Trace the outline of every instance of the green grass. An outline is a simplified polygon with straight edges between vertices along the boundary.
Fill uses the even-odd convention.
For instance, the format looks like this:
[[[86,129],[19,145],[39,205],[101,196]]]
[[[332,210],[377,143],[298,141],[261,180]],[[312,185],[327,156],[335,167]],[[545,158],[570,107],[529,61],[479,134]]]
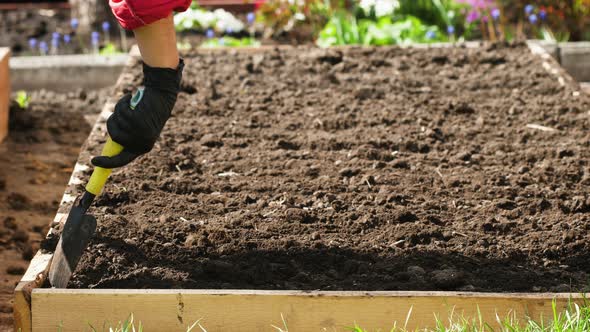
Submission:
[[[27,93],[27,92],[23,90],[19,90],[16,94],[16,99],[15,99],[20,108],[24,109],[28,108],[30,100],[30,98]]]
[[[435,325],[434,329],[411,331],[405,328],[412,314],[412,309],[408,314],[403,326],[397,326],[376,330],[363,329],[362,324],[356,324],[352,327],[339,330],[334,329],[328,331],[359,332],[590,332],[590,305],[580,306],[572,303],[566,310],[559,312],[555,300],[552,305],[552,316],[547,318],[540,322],[531,320],[518,321],[514,315],[509,315],[504,318],[497,317],[495,322],[485,322],[482,317],[468,318],[457,316],[452,311],[445,320],[434,316]],[[136,327],[132,314],[125,322],[121,322],[114,327],[98,330],[91,326],[92,331],[97,332],[101,331],[116,332],[143,332],[144,328],[140,322]],[[268,325],[278,332],[289,332],[287,319],[281,314],[281,326]],[[199,320],[187,328],[186,332],[207,332],[206,327],[201,324]]]
[[[144,328],[141,322],[139,322],[136,327],[132,313],[124,322],[120,322],[115,326],[106,328],[98,329],[93,326],[89,324],[91,331],[96,332],[144,332]],[[186,332],[197,332],[196,328],[199,327],[201,332],[207,332],[207,330],[200,324],[200,320],[198,320],[191,325],[187,327]],[[60,325],[58,329],[59,332],[62,330]]]
[[[552,304],[552,316],[540,322],[531,320],[518,321],[513,314],[504,318],[496,317],[496,322],[484,322],[480,314],[477,318],[469,319],[462,317],[455,317],[452,312],[446,322],[438,317],[435,318],[436,326],[434,329],[414,331],[410,331],[404,328],[394,327],[388,330],[383,330],[371,331],[363,329],[360,325],[356,325],[348,330],[352,332],[380,332],[384,331],[397,332],[590,332],[590,305],[580,306],[574,303],[569,306],[567,310],[559,312],[555,300]]]

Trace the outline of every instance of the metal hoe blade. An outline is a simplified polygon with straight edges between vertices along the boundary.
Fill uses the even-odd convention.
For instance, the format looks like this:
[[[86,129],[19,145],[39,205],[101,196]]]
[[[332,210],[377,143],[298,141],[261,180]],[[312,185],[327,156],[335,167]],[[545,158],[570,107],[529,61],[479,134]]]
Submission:
[[[52,287],[61,288],[65,288],[80,259],[90,240],[95,233],[97,224],[96,220],[93,216],[85,214],[95,196],[86,192],[78,204],[73,207],[70,212],[67,219],[59,241],[53,256],[49,272],[49,281]]]

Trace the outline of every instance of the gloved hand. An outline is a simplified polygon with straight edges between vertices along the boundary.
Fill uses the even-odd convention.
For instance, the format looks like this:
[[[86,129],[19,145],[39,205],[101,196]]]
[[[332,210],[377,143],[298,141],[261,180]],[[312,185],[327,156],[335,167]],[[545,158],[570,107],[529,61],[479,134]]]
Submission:
[[[114,112],[107,121],[108,133],[113,140],[124,147],[123,151],[119,154],[111,157],[101,156],[94,157],[90,162],[95,166],[106,168],[114,168],[126,165],[139,156],[148,152],[152,149],[170,115],[176,101],[180,85],[184,63],[181,58],[177,69],[163,68],[156,68],[143,64],[144,82],[143,95],[136,96],[139,100],[133,108],[132,95],[128,94],[121,98],[116,105]]]

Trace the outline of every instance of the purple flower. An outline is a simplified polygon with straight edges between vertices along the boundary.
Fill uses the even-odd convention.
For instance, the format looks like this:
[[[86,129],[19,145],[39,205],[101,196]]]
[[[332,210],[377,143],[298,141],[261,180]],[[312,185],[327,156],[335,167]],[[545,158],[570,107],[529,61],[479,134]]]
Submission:
[[[100,38],[100,36],[99,32],[95,31],[94,30],[91,34],[91,42],[93,46],[98,46]]]
[[[531,14],[529,17],[529,22],[532,24],[536,24],[538,20],[538,18],[536,14]]]
[[[52,39],[51,42],[51,44],[53,48],[57,48],[59,45],[59,39]]]
[[[539,18],[544,21],[545,21],[547,17],[547,13],[545,9],[541,9],[539,12]]]
[[[478,11],[476,10],[471,10],[468,14],[466,18],[467,23],[472,23],[476,21],[480,18],[480,15]]]
[[[72,29],[76,30],[78,28],[79,24],[79,23],[78,19],[74,18],[72,18],[70,22],[70,25]]]
[[[534,6],[531,4],[527,4],[529,5],[526,5],[524,10],[526,15],[530,15],[534,10]]]
[[[501,13],[500,9],[496,8],[492,10],[491,13],[492,18],[496,21],[500,18],[501,14]]]
[[[48,49],[48,46],[46,42],[45,41],[41,41],[39,44],[39,49],[40,49],[42,53],[47,53]]]
[[[66,44],[69,44],[71,41],[71,35],[67,34],[64,34],[63,39]]]
[[[103,32],[106,32],[110,30],[110,23],[108,21],[104,21],[102,24],[102,28]]]
[[[254,23],[254,22],[256,18],[256,16],[254,12],[249,12],[247,15],[247,22],[250,24]]]
[[[213,38],[214,38],[215,34],[215,33],[213,29],[207,29],[206,33],[206,37],[210,39]]]
[[[30,38],[28,41],[29,46],[32,50],[33,49],[37,46],[37,39],[35,38]]]
[[[228,27],[226,30],[226,34],[232,34],[233,33],[233,29]]]
[[[455,27],[451,25],[447,27],[447,33],[450,35],[454,35],[455,33]]]
[[[59,40],[60,38],[60,34],[57,32],[53,32],[52,35],[52,40]]]
[[[428,30],[425,34],[425,38],[429,40],[436,38],[436,32],[432,30]]]

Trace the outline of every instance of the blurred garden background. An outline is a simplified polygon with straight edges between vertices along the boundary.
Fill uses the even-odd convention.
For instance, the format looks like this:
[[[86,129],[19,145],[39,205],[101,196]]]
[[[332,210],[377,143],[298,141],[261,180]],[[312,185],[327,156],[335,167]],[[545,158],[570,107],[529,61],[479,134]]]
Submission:
[[[321,47],[340,45],[402,45],[414,43],[455,42],[476,40],[507,41],[533,39],[557,42],[590,40],[590,0],[556,0],[534,1],[500,0],[256,0],[252,1],[232,0],[196,0],[189,10],[175,15],[180,47],[234,47],[270,44],[315,44]],[[55,1],[26,6],[21,3],[0,2],[0,45],[11,47],[14,55],[41,55],[83,53],[111,54],[128,51],[133,36],[119,27],[107,7],[107,1],[89,0],[72,0],[68,3]]]

